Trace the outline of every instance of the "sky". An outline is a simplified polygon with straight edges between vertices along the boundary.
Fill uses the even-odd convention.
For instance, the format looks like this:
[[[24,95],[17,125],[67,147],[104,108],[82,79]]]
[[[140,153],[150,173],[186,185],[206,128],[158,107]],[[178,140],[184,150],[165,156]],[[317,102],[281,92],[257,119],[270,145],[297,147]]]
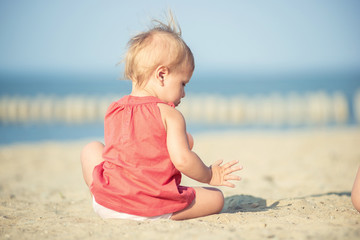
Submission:
[[[239,0],[218,1],[192,0],[173,1],[169,0],[145,0],[131,1],[109,0],[0,0],[0,71],[25,71],[114,72],[122,70],[117,64],[126,50],[126,44],[131,36],[147,28],[153,18],[163,20],[166,9],[172,9],[182,29],[184,39],[195,54],[196,71],[204,72],[209,71],[276,71],[344,69],[360,69],[360,1],[356,0],[255,0],[251,1]]]

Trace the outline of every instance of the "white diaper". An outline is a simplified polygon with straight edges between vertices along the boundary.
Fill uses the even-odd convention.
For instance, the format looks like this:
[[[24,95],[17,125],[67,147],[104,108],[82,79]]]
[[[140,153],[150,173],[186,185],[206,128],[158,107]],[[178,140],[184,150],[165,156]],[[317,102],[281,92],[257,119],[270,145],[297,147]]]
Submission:
[[[93,208],[96,214],[97,213],[101,218],[105,219],[109,219],[113,218],[118,219],[124,219],[141,221],[146,220],[168,219],[170,219],[172,215],[172,213],[156,216],[150,217],[146,217],[128,214],[115,211],[107,208],[97,203],[93,196]]]

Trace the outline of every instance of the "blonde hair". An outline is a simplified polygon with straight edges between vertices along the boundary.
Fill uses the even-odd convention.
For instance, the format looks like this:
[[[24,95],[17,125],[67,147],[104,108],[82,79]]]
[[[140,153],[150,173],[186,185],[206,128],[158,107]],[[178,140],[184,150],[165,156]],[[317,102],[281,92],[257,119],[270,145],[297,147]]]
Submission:
[[[179,67],[188,66],[190,71],[193,71],[195,67],[194,58],[190,49],[181,37],[181,28],[175,20],[170,10],[167,17],[167,25],[157,20],[153,20],[154,25],[147,31],[138,34],[130,39],[128,43],[128,49],[124,59],[125,63],[125,68],[124,75],[125,79],[129,79],[135,82],[140,86],[148,79],[158,66],[163,65],[169,69],[169,72],[174,71]]]

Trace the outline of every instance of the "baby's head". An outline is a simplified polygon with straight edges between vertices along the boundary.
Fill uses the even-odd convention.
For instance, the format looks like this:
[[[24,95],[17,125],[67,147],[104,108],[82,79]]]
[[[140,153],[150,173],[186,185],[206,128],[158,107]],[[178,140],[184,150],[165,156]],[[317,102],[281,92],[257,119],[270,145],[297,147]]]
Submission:
[[[130,39],[128,43],[128,50],[125,57],[125,70],[124,75],[126,79],[129,79],[136,83],[137,86],[143,86],[150,78],[152,73],[160,66],[165,66],[171,72],[175,72],[178,70],[186,70],[192,73],[195,66],[193,54],[190,49],[181,37],[181,31],[170,11],[169,16],[168,24],[161,23],[160,21],[153,21],[157,24],[147,31],[139,34]]]

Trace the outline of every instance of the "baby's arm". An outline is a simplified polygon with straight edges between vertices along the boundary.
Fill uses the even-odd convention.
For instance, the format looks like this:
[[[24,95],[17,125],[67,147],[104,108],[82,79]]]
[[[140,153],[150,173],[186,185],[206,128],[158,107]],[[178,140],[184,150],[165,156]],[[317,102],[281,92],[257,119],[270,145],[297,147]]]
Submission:
[[[175,109],[161,103],[159,106],[167,132],[167,145],[171,160],[177,169],[181,172],[194,180],[216,186],[225,186],[234,187],[234,185],[227,180],[240,180],[239,177],[230,174],[241,169],[241,167],[235,167],[234,165],[239,162],[234,161],[221,166],[222,161],[218,161],[210,167],[207,167],[198,156],[197,154],[190,150],[186,133],[186,128],[185,121],[181,113]]]

